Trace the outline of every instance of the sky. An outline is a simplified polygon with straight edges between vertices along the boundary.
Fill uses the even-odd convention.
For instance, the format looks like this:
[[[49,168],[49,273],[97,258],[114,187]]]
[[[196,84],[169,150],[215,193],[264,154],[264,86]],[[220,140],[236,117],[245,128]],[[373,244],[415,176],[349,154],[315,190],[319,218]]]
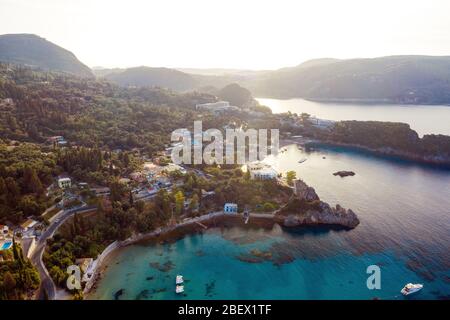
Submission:
[[[404,54],[450,55],[450,1],[445,0],[283,0],[114,0],[0,0],[0,34],[15,33],[31,33],[36,34],[71,51],[83,62],[89,66],[116,67],[130,67],[143,65],[155,67],[273,69],[297,65],[309,59],[328,57],[345,59]]]

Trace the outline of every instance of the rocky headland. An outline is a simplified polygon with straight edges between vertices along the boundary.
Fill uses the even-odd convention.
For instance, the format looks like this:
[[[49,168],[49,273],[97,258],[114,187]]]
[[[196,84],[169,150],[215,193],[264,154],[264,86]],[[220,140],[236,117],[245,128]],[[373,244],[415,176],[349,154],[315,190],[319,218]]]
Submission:
[[[276,214],[276,220],[279,220],[284,227],[294,227],[304,225],[332,225],[341,226],[347,228],[355,228],[360,222],[356,214],[350,209],[346,209],[338,204],[336,207],[331,207],[328,203],[321,201],[314,189],[301,180],[296,180],[294,186],[294,196],[286,206]]]

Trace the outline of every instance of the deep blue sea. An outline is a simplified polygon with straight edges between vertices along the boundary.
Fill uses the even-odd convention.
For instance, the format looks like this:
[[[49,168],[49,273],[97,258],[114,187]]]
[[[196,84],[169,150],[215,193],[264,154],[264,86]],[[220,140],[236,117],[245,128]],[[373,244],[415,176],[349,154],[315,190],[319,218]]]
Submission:
[[[408,282],[424,284],[424,289],[407,299],[450,299],[450,171],[400,160],[380,158],[367,153],[343,148],[321,148],[305,152],[292,145],[283,154],[266,159],[280,171],[295,170],[298,176],[315,188],[322,200],[354,209],[362,223],[356,228],[349,231],[310,227],[289,230],[276,226],[271,230],[230,228],[226,229],[211,229],[202,234],[190,235],[172,244],[158,245],[133,245],[118,252],[113,258],[97,289],[89,298],[96,299],[113,299],[117,290],[124,289],[118,299],[374,299],[406,299],[398,292]],[[366,285],[368,265],[379,265],[381,272],[381,290],[369,290]],[[184,296],[174,294],[176,274],[183,274],[186,280]],[[253,249],[271,253],[269,259],[251,260]],[[354,170],[356,176],[341,178],[331,174],[339,170]],[[308,159],[299,165],[298,160],[304,157]]]

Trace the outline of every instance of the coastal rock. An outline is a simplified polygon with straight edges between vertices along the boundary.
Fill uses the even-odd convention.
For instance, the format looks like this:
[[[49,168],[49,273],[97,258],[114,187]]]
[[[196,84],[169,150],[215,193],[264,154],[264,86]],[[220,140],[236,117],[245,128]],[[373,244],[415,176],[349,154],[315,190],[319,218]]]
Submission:
[[[331,208],[327,203],[321,202],[322,207],[325,208],[321,211],[315,210],[310,210],[305,213],[301,214],[297,214],[293,213],[286,216],[283,221],[283,225],[286,227],[294,227],[304,225],[318,225],[322,224],[329,225],[337,225],[342,226],[348,228],[355,228],[360,222],[358,218],[354,212],[350,209],[345,209],[338,205],[334,208]]]
[[[355,172],[351,171],[339,171],[332,174],[335,176],[345,177],[348,176],[354,176],[355,174]]]
[[[360,222],[356,214],[350,209],[346,209],[338,204],[333,208],[328,203],[321,201],[313,188],[309,186],[301,180],[296,180],[295,183],[294,193],[303,205],[297,208],[290,208],[287,213],[281,213],[278,218],[285,227],[294,227],[302,225],[317,225],[321,224],[342,226],[348,228],[355,228]]]
[[[319,198],[314,189],[314,188],[308,186],[306,183],[299,179],[294,181],[294,193],[299,199],[303,199],[307,201],[312,201],[319,200]]]

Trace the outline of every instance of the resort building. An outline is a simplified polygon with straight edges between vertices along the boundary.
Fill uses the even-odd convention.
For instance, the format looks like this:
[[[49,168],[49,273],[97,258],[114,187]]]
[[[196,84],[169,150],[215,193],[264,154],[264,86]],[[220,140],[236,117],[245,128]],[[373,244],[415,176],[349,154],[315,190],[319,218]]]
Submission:
[[[234,214],[238,212],[238,205],[235,203],[225,203],[224,208],[224,213]]]
[[[186,174],[187,171],[182,166],[172,163],[168,164],[168,165],[163,167],[163,171],[167,172],[168,173],[176,171],[180,171],[182,174]]]
[[[78,186],[82,189],[88,188],[88,183],[84,182],[80,182],[79,181]]]
[[[202,198],[204,198],[210,196],[215,195],[215,191],[207,191],[203,189],[201,191]]]
[[[99,187],[95,188],[91,188],[91,191],[93,191],[97,197],[102,196],[109,196],[110,194],[110,188],[106,187]]]
[[[47,139],[49,142],[55,144],[59,146],[66,146],[67,144],[67,142],[63,136],[52,136]]]
[[[23,222],[20,226],[23,232],[25,232],[29,230],[35,226],[38,222],[34,220],[30,219],[26,220],[24,223]]]
[[[309,118],[309,122],[315,127],[321,129],[330,129],[335,125],[335,121],[332,120],[320,119],[313,116]]]
[[[71,186],[71,179],[69,178],[61,178],[59,179],[58,180],[58,184],[59,188],[63,189],[70,188]]]
[[[49,137],[47,140],[50,142],[56,142],[65,140],[63,136],[51,136],[53,137]]]
[[[199,104],[197,104],[196,107],[197,110],[202,110],[211,111],[215,113],[221,113],[229,111],[235,111],[239,110],[239,108],[235,106],[231,106],[228,101],[218,101],[218,102]]]
[[[265,180],[276,179],[276,178],[278,174],[276,170],[275,170],[269,165],[265,163],[261,162],[255,162],[247,164],[247,169],[250,173],[251,178],[254,179],[261,180]]]

